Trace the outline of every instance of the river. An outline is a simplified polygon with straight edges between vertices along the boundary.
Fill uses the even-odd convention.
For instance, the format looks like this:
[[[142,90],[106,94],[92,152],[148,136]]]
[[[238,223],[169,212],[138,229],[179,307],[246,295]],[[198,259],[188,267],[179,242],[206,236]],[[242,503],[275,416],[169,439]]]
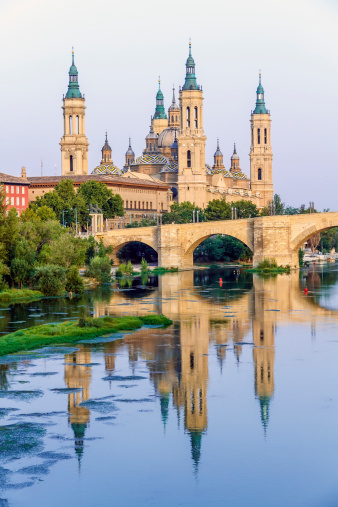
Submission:
[[[174,322],[166,329],[146,327],[135,332],[71,346],[51,347],[30,353],[0,358],[0,507],[61,506],[209,506],[312,507],[338,505],[338,264],[312,266],[307,270],[265,279],[236,268],[199,270],[138,278],[123,285],[118,283],[88,292],[80,299],[48,299],[32,303],[0,307],[0,331],[4,333],[37,324],[75,318],[85,314],[93,316],[162,313]]]

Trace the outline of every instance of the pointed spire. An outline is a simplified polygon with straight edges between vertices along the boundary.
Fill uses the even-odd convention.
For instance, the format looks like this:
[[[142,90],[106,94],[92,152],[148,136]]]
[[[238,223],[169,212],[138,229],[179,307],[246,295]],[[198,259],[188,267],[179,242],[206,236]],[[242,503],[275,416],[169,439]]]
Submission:
[[[160,86],[161,82],[159,77],[158,81],[159,85],[159,88],[156,97],[156,106],[154,118],[157,119],[165,119],[167,118],[164,107],[164,97]]]
[[[264,89],[261,83],[261,72],[259,72],[259,84],[257,88],[256,95],[257,93],[256,105],[255,109],[252,114],[269,114],[269,112],[266,108],[264,98]]]
[[[237,154],[236,149],[236,145],[234,142],[234,149],[233,154]]]
[[[66,98],[82,98],[82,96],[79,89],[78,78],[78,73],[76,65],[75,67],[74,54],[74,48],[72,48],[72,64],[69,71],[69,83]]]
[[[219,142],[219,138],[217,138],[217,148],[215,154],[214,152],[214,157],[223,157],[223,155],[220,149]]]
[[[200,88],[197,84],[195,73],[195,64],[191,51],[191,41],[189,41],[189,54],[188,58],[186,62],[186,73],[185,82],[182,88],[182,90],[199,90]]]
[[[172,104],[176,104],[175,95],[175,87],[173,83],[173,90],[172,88],[173,92]]]
[[[132,149],[131,144],[131,139],[129,136],[129,146],[127,151],[125,155],[127,156],[129,155],[134,157],[135,155]]]

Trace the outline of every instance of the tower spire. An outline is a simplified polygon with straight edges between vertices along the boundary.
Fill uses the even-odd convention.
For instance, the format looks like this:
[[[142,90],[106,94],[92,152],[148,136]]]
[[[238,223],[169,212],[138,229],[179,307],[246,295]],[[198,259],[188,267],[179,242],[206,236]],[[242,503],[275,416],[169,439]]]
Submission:
[[[164,98],[163,94],[161,90],[161,86],[160,75],[158,81],[159,86],[158,91],[156,97],[156,107],[154,117],[156,119],[167,119],[167,118],[164,107]]]
[[[191,51],[191,41],[189,41],[189,54],[188,58],[186,62],[186,73],[185,82],[182,89],[185,90],[199,90],[200,88],[197,84],[195,73],[195,64]]]
[[[266,108],[264,98],[264,89],[261,83],[261,72],[259,72],[259,84],[257,88],[256,95],[257,93],[256,105],[255,109],[253,113],[254,114],[269,114],[269,113]]]
[[[72,48],[72,64],[69,71],[69,80],[68,89],[67,91],[66,98],[83,98],[80,92],[78,80],[78,73],[76,65],[75,67],[74,56],[74,48]]]

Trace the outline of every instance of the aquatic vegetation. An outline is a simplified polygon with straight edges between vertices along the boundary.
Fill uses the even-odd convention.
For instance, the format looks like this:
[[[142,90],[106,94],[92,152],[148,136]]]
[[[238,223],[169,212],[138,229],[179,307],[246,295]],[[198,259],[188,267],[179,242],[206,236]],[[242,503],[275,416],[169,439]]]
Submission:
[[[2,426],[0,428],[0,460],[9,459],[16,459],[41,451],[43,447],[42,439],[46,433],[46,429],[41,424],[25,422]]]
[[[6,302],[6,303],[10,302],[31,301],[37,300],[45,296],[41,292],[37,290],[23,289],[9,289],[0,292],[0,303]]]
[[[131,316],[117,317],[82,318],[78,321],[67,321],[58,323],[36,326],[26,329],[17,331],[0,337],[0,355],[10,354],[21,351],[37,349],[48,345],[72,343],[88,338],[93,338],[115,333],[119,331],[129,331],[138,329],[145,325],[168,326],[173,322],[163,315],[148,315],[135,317]]]
[[[155,275],[161,274],[173,272],[177,272],[180,270],[176,267],[165,268],[163,267],[155,267],[152,271],[151,269],[151,274],[157,274]]]
[[[265,258],[265,259],[258,264],[256,268],[246,269],[246,272],[253,272],[264,275],[272,274],[272,275],[280,273],[290,273],[291,268],[290,265],[282,266],[278,266],[276,261],[274,258],[270,259]]]

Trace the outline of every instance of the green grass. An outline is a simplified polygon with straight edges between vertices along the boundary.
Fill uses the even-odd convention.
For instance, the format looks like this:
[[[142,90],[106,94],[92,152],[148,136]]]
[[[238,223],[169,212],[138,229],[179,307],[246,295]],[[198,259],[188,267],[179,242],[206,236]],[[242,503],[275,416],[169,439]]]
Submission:
[[[150,273],[155,274],[162,274],[170,272],[177,272],[180,270],[176,267],[167,268],[161,267],[155,267],[154,269],[150,270]]]
[[[290,269],[291,269],[289,265],[283,266],[278,266],[276,261],[273,257],[272,259],[265,259],[261,262],[258,264],[256,268],[246,269],[246,272],[250,272],[257,273],[264,275],[272,274],[285,273],[290,273]]]
[[[9,289],[0,292],[0,302],[17,302],[31,300],[35,300],[45,296],[40,291],[27,289]]]
[[[50,345],[61,344],[71,344],[84,339],[89,339],[124,331],[138,329],[145,325],[169,326],[173,322],[163,315],[149,315],[136,317],[131,316],[115,317],[108,317],[81,319],[76,322],[67,321],[62,323],[41,325],[18,331],[0,337],[0,356],[8,354],[36,349]]]

